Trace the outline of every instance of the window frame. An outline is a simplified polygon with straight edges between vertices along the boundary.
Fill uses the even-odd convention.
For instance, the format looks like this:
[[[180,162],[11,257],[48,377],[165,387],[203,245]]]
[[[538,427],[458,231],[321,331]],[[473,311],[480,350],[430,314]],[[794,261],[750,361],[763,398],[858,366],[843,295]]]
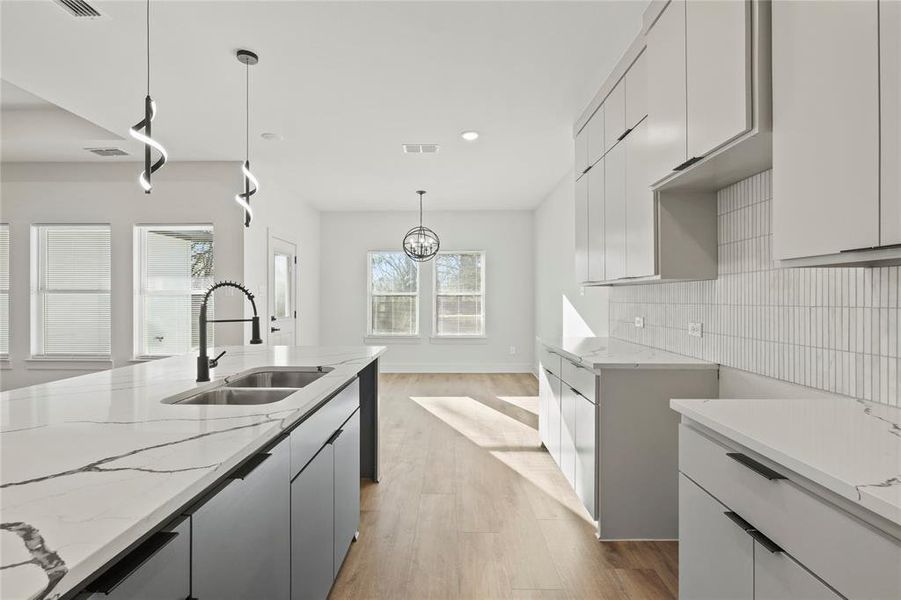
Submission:
[[[438,332],[438,314],[437,265],[437,256],[432,260],[431,274],[432,278],[432,309],[431,313],[432,323],[432,338],[444,340],[460,340],[487,339],[487,314],[486,303],[487,299],[486,288],[486,252],[482,250],[440,250],[437,255],[460,255],[468,254],[479,255],[481,259],[480,280],[481,316],[481,333],[475,334],[450,334]],[[477,294],[467,293],[457,293],[453,294],[440,294],[442,296],[473,296]]]
[[[37,362],[48,361],[77,361],[81,362],[108,361],[112,360],[112,315],[113,311],[112,302],[112,245],[113,235],[111,223],[80,223],[33,223],[30,227],[30,303],[30,335],[29,360]],[[45,269],[45,256],[40,247],[41,229],[58,229],[75,228],[105,228],[110,234],[110,280],[108,289],[46,290],[42,288],[42,275]],[[108,294],[110,303],[110,350],[106,353],[46,353],[44,346],[44,333],[43,312],[40,308],[42,295],[58,293]]]
[[[394,340],[418,340],[422,339],[421,316],[421,265],[415,261],[411,261],[416,270],[416,292],[384,294],[378,295],[406,296],[415,298],[415,333],[409,334],[374,333],[372,319],[372,255],[389,253],[394,254],[404,254],[403,250],[389,249],[381,250],[369,250],[366,254],[366,282],[367,290],[365,307],[366,321],[365,340],[377,340],[381,339]]]
[[[152,296],[177,296],[182,294],[169,291],[159,291],[150,293],[146,292],[146,282],[145,261],[147,257],[146,244],[146,233],[153,230],[186,231],[193,231],[201,229],[209,229],[213,238],[213,264],[214,274],[210,279],[215,282],[215,229],[213,223],[144,223],[134,225],[133,230],[134,253],[133,260],[134,297],[133,310],[133,359],[139,361],[163,358],[176,355],[168,354],[161,354],[145,353],[143,346],[145,321],[144,320],[144,309],[145,297]],[[204,295],[207,290],[191,290],[191,297]],[[208,342],[211,348],[214,344],[212,327],[208,333]],[[214,308],[211,303],[208,318],[214,318]],[[186,354],[194,351],[194,347],[187,349]]]

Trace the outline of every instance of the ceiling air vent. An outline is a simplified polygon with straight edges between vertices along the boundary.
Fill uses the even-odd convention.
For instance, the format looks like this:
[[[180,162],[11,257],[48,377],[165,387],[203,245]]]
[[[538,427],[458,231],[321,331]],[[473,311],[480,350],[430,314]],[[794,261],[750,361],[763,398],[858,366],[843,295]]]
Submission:
[[[105,148],[86,148],[84,149],[98,156],[105,157],[127,156],[128,153],[118,148],[110,147]]]
[[[437,153],[439,150],[439,145],[435,144],[403,144],[403,153]]]
[[[80,18],[84,17],[95,18],[102,16],[100,12],[84,0],[52,0],[57,4],[71,14],[72,16]]]

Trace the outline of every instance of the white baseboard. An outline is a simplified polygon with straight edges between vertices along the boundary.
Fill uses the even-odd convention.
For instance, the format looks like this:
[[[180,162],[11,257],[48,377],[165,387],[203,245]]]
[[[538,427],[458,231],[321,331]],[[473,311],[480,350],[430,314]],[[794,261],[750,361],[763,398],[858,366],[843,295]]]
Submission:
[[[534,366],[529,362],[519,363],[400,363],[381,362],[380,371],[386,373],[530,373],[534,373]]]

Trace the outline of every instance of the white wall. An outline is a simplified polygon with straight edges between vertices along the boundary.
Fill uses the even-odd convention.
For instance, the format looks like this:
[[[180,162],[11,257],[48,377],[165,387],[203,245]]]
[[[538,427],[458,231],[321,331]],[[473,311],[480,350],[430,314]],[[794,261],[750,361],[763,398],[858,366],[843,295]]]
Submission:
[[[577,285],[574,262],[574,185],[573,172],[569,171],[561,180],[555,188],[535,210],[534,217],[535,261],[535,331],[538,338],[553,339],[561,337],[604,336],[608,334],[608,292],[606,288],[588,287],[584,289]]]
[[[315,345],[319,344],[320,222],[320,213],[276,182],[277,172],[260,163],[251,167],[260,181],[260,190],[250,201],[255,215],[251,227],[244,229],[244,264],[245,282],[257,296],[258,311],[267,319],[271,312],[268,299],[269,237],[273,236],[297,244],[298,266],[295,295],[298,315],[295,333],[295,343],[299,345]],[[262,334],[265,341],[269,332],[269,326],[264,321]]]
[[[236,163],[169,163],[153,177],[153,194],[145,195],[136,184],[140,166],[136,163],[4,163],[0,175],[0,221],[10,224],[11,287],[10,294],[10,358],[0,371],[0,389],[9,389],[129,364],[134,356],[133,331],[133,226],[139,224],[162,224],[169,223],[214,224],[215,278],[242,280],[244,245],[240,208],[231,199],[241,180]],[[41,223],[106,223],[111,225],[111,309],[112,315],[111,362],[30,361],[30,266],[30,225]],[[223,293],[217,299],[217,313],[241,315],[243,295]],[[240,328],[226,325],[217,327],[216,340],[219,344],[243,343]]]
[[[420,339],[415,341],[387,341],[383,338],[367,339],[367,343],[388,345],[389,349],[382,359],[382,371],[442,372],[530,372],[534,348],[532,211],[455,211],[451,212],[425,212],[425,223],[440,235],[443,250],[482,250],[486,252],[486,338],[478,340],[431,340],[432,263],[425,263],[420,280]],[[418,221],[418,213],[400,212],[321,212],[321,340],[324,345],[358,345],[365,342],[367,295],[366,255],[369,250],[400,249],[403,234]],[[510,355],[510,346],[515,346],[516,354]]]

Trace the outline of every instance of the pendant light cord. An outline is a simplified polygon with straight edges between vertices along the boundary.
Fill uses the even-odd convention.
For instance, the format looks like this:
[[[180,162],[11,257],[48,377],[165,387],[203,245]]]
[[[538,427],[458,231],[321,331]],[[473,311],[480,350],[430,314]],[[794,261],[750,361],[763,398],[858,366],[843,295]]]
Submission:
[[[146,59],[147,65],[147,95],[150,96],[150,24],[150,0],[147,0],[146,5],[146,39],[147,55]]]
[[[245,138],[246,142],[245,153],[245,161],[249,163],[249,63],[245,63],[245,72],[246,76],[245,80],[246,94],[246,103]]]

